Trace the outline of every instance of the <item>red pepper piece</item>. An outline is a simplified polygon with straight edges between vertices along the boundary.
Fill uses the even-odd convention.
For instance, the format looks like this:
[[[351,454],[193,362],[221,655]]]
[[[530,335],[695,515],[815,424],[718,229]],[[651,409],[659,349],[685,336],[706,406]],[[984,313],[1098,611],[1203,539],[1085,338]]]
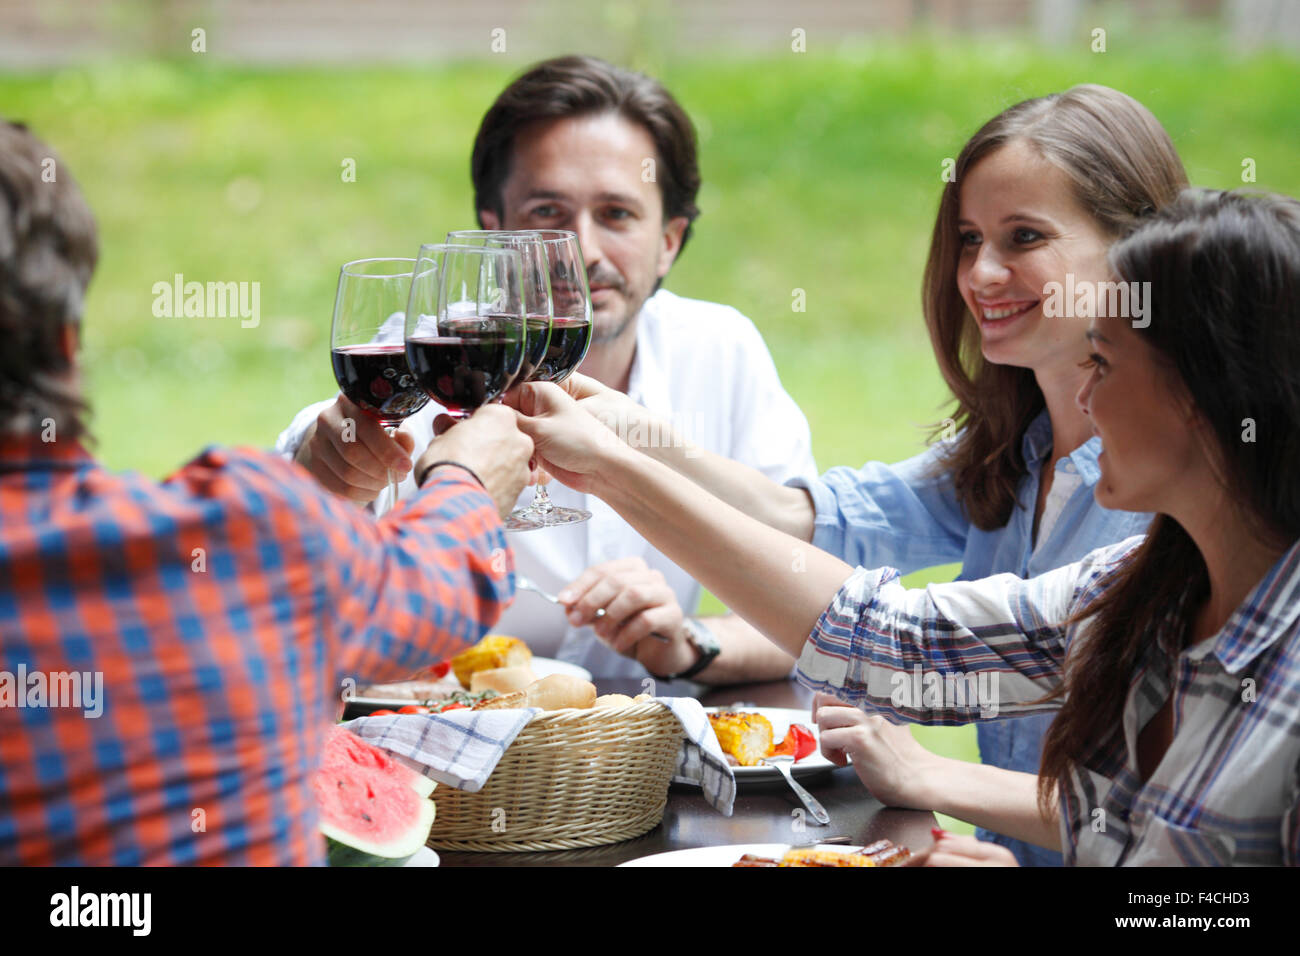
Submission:
[[[794,756],[796,761],[803,759],[817,750],[817,741],[815,735],[805,726],[798,724],[793,724],[787,736],[793,734],[795,739],[794,750]]]

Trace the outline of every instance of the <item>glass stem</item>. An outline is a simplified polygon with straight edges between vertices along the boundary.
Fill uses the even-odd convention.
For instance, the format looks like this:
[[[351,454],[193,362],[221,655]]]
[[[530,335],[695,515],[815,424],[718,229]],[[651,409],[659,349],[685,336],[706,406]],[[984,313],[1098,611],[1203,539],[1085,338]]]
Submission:
[[[532,511],[539,514],[549,514],[554,510],[554,506],[551,500],[545,484],[539,483],[536,487],[535,496],[532,505],[530,506]]]
[[[388,513],[396,508],[398,500],[398,480],[397,473],[390,469],[387,472],[389,482],[388,486],[389,496],[389,503],[384,513]],[[385,430],[391,439],[397,431],[397,426],[385,426]]]

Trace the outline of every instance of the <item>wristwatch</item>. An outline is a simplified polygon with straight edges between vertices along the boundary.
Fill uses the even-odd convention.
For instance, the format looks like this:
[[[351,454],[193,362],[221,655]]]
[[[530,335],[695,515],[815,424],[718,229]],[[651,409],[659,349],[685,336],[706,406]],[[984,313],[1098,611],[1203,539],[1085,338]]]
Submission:
[[[683,627],[688,641],[696,650],[699,656],[696,662],[686,670],[670,675],[653,675],[658,679],[667,681],[690,678],[701,672],[718,657],[721,651],[721,644],[710,628],[698,619],[688,617],[683,619]]]

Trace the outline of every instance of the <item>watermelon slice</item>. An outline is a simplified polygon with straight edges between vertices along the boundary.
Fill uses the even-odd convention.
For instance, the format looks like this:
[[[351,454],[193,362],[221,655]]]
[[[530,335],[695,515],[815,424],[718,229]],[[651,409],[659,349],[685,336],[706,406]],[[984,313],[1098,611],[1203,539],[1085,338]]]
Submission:
[[[434,781],[410,768],[387,752],[368,743],[341,725],[334,725],[331,729],[325,745],[322,767],[329,767],[340,763],[345,766],[371,769],[396,781],[406,783],[417,791],[421,797],[428,797],[437,785]]]
[[[435,783],[338,725],[330,730],[321,767],[312,782],[320,817],[320,829],[326,838],[330,866],[402,866],[424,846],[435,818],[435,804],[428,798]]]

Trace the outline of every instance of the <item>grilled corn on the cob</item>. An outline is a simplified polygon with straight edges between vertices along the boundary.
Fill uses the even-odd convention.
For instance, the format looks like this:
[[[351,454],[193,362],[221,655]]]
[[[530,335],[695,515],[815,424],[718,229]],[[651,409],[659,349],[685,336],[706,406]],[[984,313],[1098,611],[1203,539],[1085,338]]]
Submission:
[[[730,754],[743,766],[755,766],[772,751],[774,733],[770,721],[762,715],[751,713],[724,712],[708,714],[709,719],[723,751]]]
[[[471,676],[478,671],[507,667],[524,666],[531,662],[532,653],[524,642],[515,637],[489,634],[475,645],[454,656],[451,661],[454,675],[467,690],[471,685]]]

